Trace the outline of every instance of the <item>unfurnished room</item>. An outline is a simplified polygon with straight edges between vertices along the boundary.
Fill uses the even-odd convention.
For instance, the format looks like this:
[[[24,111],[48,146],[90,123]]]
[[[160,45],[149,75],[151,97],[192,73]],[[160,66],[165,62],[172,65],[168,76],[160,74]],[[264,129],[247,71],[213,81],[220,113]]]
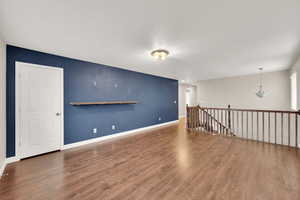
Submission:
[[[0,200],[219,200],[300,200],[300,0],[231,0],[227,1],[205,0],[151,0],[106,1],[102,0],[0,0]]]

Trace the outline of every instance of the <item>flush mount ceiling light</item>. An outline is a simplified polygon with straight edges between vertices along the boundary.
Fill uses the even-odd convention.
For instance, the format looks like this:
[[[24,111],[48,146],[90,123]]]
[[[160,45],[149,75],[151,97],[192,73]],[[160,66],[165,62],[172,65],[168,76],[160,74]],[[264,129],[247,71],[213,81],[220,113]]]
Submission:
[[[152,56],[157,60],[165,60],[168,55],[169,55],[169,51],[162,49],[158,49],[156,50],[155,50],[151,52],[151,56]]]

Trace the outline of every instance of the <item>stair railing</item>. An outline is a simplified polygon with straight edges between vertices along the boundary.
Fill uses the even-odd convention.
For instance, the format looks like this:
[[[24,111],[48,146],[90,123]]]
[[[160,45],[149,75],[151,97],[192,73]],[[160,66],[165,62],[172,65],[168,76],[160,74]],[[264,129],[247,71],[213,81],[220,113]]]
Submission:
[[[215,108],[195,106],[193,107],[187,107],[187,128],[190,130],[204,131],[218,134],[233,135],[245,139],[284,145],[298,147],[299,141],[298,132],[299,134],[299,111],[269,110],[247,109],[234,109],[229,106],[226,108]]]

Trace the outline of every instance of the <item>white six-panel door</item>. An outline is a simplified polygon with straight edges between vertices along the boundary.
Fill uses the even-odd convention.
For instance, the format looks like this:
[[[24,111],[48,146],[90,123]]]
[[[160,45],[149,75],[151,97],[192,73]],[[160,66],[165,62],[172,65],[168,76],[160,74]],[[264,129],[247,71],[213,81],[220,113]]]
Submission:
[[[16,150],[16,154],[20,159],[45,153],[61,149],[60,148],[63,143],[63,69],[59,68],[37,65],[26,63],[16,62]]]

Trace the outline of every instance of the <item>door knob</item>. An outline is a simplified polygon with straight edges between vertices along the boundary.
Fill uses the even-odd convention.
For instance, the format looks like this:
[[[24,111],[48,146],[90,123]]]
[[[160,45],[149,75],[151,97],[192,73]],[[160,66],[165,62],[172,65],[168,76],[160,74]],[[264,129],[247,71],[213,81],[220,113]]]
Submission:
[[[57,111],[56,116],[60,116],[60,112],[58,112]]]

